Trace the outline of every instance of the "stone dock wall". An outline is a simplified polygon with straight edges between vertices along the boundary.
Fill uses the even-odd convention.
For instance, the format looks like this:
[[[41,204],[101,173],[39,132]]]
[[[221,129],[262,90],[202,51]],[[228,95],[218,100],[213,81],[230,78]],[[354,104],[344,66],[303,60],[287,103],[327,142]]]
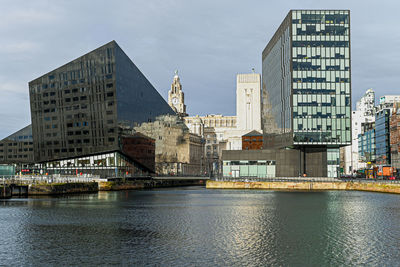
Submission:
[[[29,185],[28,190],[28,195],[58,195],[62,194],[81,193],[90,193],[98,191],[98,182],[78,182],[76,183],[63,183],[41,184],[35,184]]]
[[[153,180],[148,180],[128,181],[122,182],[124,181],[115,181],[99,182],[99,191],[115,191],[120,190],[143,189],[156,188],[169,187],[203,185],[205,185],[205,180],[203,179],[188,180],[182,179],[183,180],[175,179],[161,179],[157,180],[155,179]]]
[[[391,193],[395,193],[400,194],[400,184],[394,183],[378,183],[356,182],[291,182],[293,181],[287,182],[282,181],[278,182],[249,182],[227,181],[218,181],[208,180],[206,184],[206,189],[254,189],[277,190],[346,190],[367,191],[374,192]]]
[[[10,198],[13,196],[19,196],[26,195],[30,196],[39,195],[56,195],[80,193],[92,193],[100,191],[115,191],[122,190],[145,189],[167,187],[188,186],[201,185],[205,185],[205,179],[144,179],[146,180],[114,181],[84,182],[53,183],[46,183],[32,184],[23,186],[13,185],[5,185],[5,187],[0,186],[0,198]]]

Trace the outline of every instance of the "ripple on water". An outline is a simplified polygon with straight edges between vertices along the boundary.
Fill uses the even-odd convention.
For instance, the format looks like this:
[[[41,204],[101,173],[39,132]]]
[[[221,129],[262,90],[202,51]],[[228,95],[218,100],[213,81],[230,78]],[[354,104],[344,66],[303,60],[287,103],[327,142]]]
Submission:
[[[185,190],[173,189],[103,193],[96,195],[60,198],[20,199],[0,203],[0,235],[3,241],[0,245],[0,265],[40,265],[44,262],[50,265],[115,265],[212,266],[278,266],[375,265],[382,264],[394,267],[400,260],[399,244],[400,228],[400,196],[359,192],[290,192],[218,190],[209,191],[202,189],[194,188]]]

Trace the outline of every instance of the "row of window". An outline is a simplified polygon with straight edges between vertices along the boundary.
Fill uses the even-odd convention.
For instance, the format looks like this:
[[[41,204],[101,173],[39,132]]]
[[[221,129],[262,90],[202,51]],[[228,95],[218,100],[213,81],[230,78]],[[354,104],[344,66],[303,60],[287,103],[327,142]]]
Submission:
[[[328,14],[328,12],[333,12],[337,13],[338,11],[320,11],[319,15],[316,11],[310,11],[310,13],[313,12],[313,14],[305,14],[298,12],[293,12],[293,18],[292,22],[296,24],[348,24],[349,22],[349,16],[348,14]],[[307,11],[300,11],[303,12],[309,12]],[[343,12],[344,13],[344,11],[339,11],[339,12]]]
[[[17,146],[18,144],[22,144],[22,142],[15,142],[13,143],[8,143],[7,146]],[[23,145],[31,145],[34,143],[32,142],[23,142]],[[0,147],[3,147],[4,145],[4,143],[0,143]],[[32,138],[31,135],[30,137]]]
[[[322,29],[318,30],[316,26],[317,25],[307,25],[305,31],[301,28],[297,28],[296,33],[298,35],[305,35],[309,36],[316,35],[323,35],[325,36],[334,35],[338,36],[343,35],[349,36],[349,29],[342,26],[326,26],[324,30]]]
[[[24,152],[29,151],[33,151],[33,149],[31,148],[26,148],[22,149],[18,149],[18,152],[26,151]],[[13,151],[13,149],[9,149],[6,151],[11,152]],[[2,149],[0,149],[0,153],[2,153],[5,151]],[[15,151],[17,151],[16,148]]]
[[[71,123],[67,123],[67,128],[76,127],[87,126],[90,124],[86,121],[82,121],[84,122],[77,122]],[[111,123],[113,122],[112,120]]]
[[[223,165],[226,166],[231,166],[240,165],[244,166],[251,165],[276,165],[276,161],[274,160],[262,160],[254,161],[248,160],[250,161],[245,160],[247,161],[223,161]]]
[[[315,71],[319,70],[336,71],[349,71],[350,69],[350,67],[346,67],[338,65],[330,65],[332,66],[326,65],[323,69],[321,65],[314,65],[310,62],[298,62],[294,61],[292,65],[292,69],[295,71]]]
[[[335,76],[333,80],[333,76],[329,81],[326,79],[328,78],[305,77],[307,78],[294,78],[292,79],[294,83],[307,83],[305,82],[314,83],[324,83],[328,82],[336,83],[348,83],[350,82],[350,78],[336,77]]]
[[[292,42],[293,47],[349,47],[349,41],[293,41],[293,44]]]
[[[28,155],[24,154],[26,155],[8,155],[7,158],[10,159],[24,158],[28,158]],[[0,155],[0,159],[4,159],[4,156]]]
[[[303,143],[348,143],[350,142],[350,138],[346,138],[350,136],[347,136],[343,131],[343,133],[339,135],[333,136],[329,135],[331,134],[330,132],[314,133],[309,132],[305,133],[300,133],[296,132],[294,135],[294,142]]]

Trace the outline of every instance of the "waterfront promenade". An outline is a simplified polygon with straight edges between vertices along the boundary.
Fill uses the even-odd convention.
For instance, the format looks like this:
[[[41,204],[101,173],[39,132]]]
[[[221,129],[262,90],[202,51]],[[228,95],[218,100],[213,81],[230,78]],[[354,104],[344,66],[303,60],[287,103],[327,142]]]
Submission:
[[[206,186],[207,189],[253,189],[276,190],[299,190],[316,191],[339,190],[346,190],[365,191],[387,193],[393,193],[400,194],[400,181],[396,180],[386,180],[364,179],[343,179],[320,177],[289,177],[285,178],[252,178],[221,178],[207,181]]]

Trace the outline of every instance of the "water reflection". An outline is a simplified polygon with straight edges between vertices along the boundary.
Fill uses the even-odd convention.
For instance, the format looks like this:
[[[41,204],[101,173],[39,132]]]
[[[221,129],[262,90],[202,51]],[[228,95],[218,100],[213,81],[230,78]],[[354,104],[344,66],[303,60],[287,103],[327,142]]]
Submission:
[[[199,265],[203,266],[262,265],[319,265],[376,265],[381,262],[394,267],[400,259],[399,244],[400,228],[397,223],[400,218],[400,196],[362,192],[276,192],[270,191],[208,190],[198,187],[179,189],[175,188],[142,191],[106,192],[94,194],[52,198],[48,197],[9,200],[0,202],[0,235],[3,241],[0,245],[0,264],[5,265],[43,265],[100,265],[123,264],[130,265]]]

